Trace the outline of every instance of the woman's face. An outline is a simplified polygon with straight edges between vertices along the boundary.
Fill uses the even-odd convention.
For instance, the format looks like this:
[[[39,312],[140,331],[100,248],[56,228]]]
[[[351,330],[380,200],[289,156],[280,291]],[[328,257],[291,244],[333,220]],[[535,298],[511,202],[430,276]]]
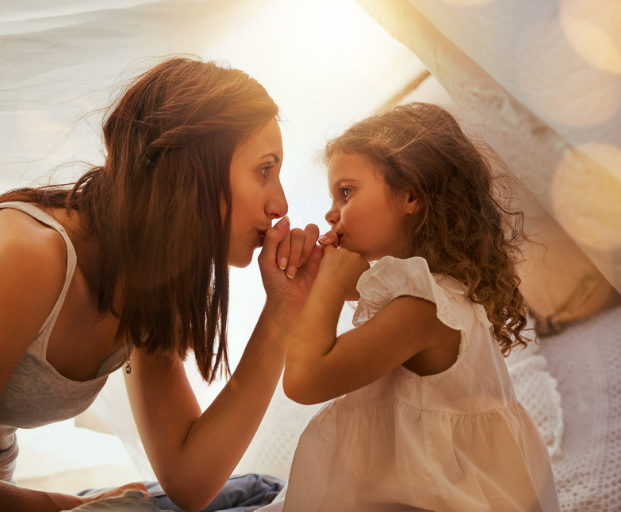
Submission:
[[[232,201],[230,243],[229,264],[236,267],[245,267],[251,262],[254,250],[262,246],[265,233],[271,226],[273,221],[285,215],[289,208],[279,178],[283,156],[282,139],[279,124],[275,118],[251,137],[238,145],[234,153],[230,169],[230,178]]]

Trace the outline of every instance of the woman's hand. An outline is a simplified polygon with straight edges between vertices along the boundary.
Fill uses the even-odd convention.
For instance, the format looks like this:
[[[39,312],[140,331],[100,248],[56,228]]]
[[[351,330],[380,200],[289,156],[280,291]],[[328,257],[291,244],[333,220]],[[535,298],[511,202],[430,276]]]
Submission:
[[[290,320],[294,320],[301,309],[306,299],[317,274],[322,255],[322,248],[316,244],[320,232],[316,225],[310,224],[304,229],[290,229],[288,217],[284,217],[266,232],[263,248],[258,260],[267,297],[268,302],[276,303],[278,308]]]
[[[146,487],[143,483],[135,482],[120,487],[97,493],[82,497],[83,502],[74,509],[85,504],[104,499],[118,497],[122,496],[125,491],[132,490],[141,491],[147,498],[149,495]]]
[[[285,236],[278,246],[276,256],[276,263],[285,273],[292,280],[297,273],[299,268],[303,265],[316,245],[319,235],[319,228],[314,224],[308,224],[304,230],[297,228],[291,229]]]

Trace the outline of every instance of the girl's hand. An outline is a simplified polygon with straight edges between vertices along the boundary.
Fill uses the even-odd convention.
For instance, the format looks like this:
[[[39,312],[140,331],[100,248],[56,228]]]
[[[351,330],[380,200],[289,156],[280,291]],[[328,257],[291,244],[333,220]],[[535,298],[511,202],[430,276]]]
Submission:
[[[339,247],[339,238],[336,232],[331,230],[318,238],[318,243],[323,246],[332,245],[335,247]]]
[[[305,302],[318,271],[319,263],[322,257],[322,248],[316,244],[319,233],[318,226],[310,224],[303,230],[299,229],[289,230],[289,219],[285,217],[278,222],[266,233],[263,248],[258,259],[268,303],[274,304],[275,310],[279,312],[279,319],[285,327],[294,321]],[[284,272],[281,267],[286,267]]]
[[[345,300],[359,300],[359,294],[356,288],[357,283],[361,275],[370,268],[369,263],[359,254],[348,250],[344,248],[337,248],[330,242],[323,247],[323,256],[319,268],[319,272],[322,278],[340,285],[345,296]]]

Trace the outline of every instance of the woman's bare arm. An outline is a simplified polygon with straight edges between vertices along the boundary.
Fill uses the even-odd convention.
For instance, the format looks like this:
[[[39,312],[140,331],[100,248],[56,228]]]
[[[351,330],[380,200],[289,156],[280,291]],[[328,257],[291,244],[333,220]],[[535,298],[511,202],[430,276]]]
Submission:
[[[289,330],[301,308],[315,275],[322,251],[317,248],[311,250],[304,266],[300,267],[295,279],[289,279],[276,263],[276,247],[286,234],[273,228],[267,233],[263,251],[259,259],[267,295],[267,301],[239,364],[228,383],[210,406],[202,413],[186,377],[182,362],[178,360],[171,364],[136,349],[133,359],[133,372],[125,378],[135,419],[148,456],[160,483],[173,502],[186,511],[200,510],[210,502],[230,476],[252,439],[262,419],[282,372]]]

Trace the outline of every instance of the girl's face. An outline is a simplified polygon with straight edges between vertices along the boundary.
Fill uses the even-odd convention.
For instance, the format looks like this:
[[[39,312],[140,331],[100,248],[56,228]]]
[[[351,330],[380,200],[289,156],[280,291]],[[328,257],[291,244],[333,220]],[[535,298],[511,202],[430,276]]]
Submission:
[[[251,262],[254,250],[262,245],[265,233],[272,226],[272,221],[286,215],[288,206],[279,178],[283,155],[281,132],[277,120],[273,120],[247,140],[239,144],[234,153],[230,169],[230,177],[232,201],[230,243],[229,265],[240,267],[245,267]]]
[[[339,245],[351,251],[358,252],[368,261],[377,260],[384,256],[408,257],[407,238],[405,231],[407,216],[416,211],[416,201],[409,192],[393,195],[382,176],[381,171],[364,156],[357,154],[348,154],[337,151],[331,156],[328,167],[328,183],[333,203],[325,218],[339,237]]]

